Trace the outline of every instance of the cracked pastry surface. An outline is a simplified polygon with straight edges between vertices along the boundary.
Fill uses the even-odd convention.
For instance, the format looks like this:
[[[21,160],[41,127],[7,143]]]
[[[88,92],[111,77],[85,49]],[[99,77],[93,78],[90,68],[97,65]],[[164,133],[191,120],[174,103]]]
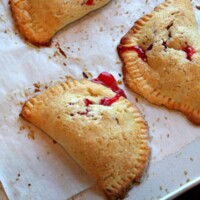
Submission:
[[[101,85],[84,79],[79,82],[73,79],[68,79],[66,83],[59,84],[32,98],[25,103],[23,107],[20,115],[25,119],[41,129],[62,146],[85,170],[89,174],[93,177],[103,190],[109,199],[120,199],[124,197],[134,182],[140,182],[143,175],[148,164],[150,154],[150,150],[148,142],[149,138],[147,125],[137,108],[125,98],[121,96],[116,102],[109,106],[100,105],[101,99],[108,97],[112,97],[116,95],[112,90]]]
[[[107,4],[111,0],[67,0],[69,1],[61,0],[52,0],[48,1],[44,0],[9,0],[10,8],[15,22],[17,27],[21,33],[24,38],[29,42],[37,46],[45,45],[49,45],[53,36],[57,32],[65,26],[72,22],[73,22],[91,12]]]
[[[181,111],[194,123],[200,125],[200,105],[199,101],[200,97],[200,36],[190,0],[167,0],[153,10],[154,11],[139,19],[129,31],[121,40],[118,51],[123,63],[123,71],[125,84],[133,91],[139,94],[148,100],[148,101],[157,105],[163,105],[170,109]]]

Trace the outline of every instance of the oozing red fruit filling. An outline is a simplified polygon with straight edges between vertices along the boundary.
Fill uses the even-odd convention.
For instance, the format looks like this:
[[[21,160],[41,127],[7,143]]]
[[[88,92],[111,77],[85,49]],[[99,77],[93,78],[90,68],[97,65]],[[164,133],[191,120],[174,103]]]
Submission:
[[[126,96],[124,92],[121,88],[118,87],[117,82],[113,75],[109,73],[105,72],[102,72],[97,78],[92,80],[92,82],[99,84],[101,84],[109,88],[114,92],[117,94],[113,97],[106,97],[100,100],[99,104],[102,105],[106,106],[110,106],[114,103],[122,96],[126,98]],[[88,99],[84,99],[85,106],[88,106],[94,103]]]
[[[191,61],[192,59],[193,54],[196,53],[195,49],[191,46],[185,46],[187,47],[183,48],[183,51],[186,52],[187,56],[187,59]]]
[[[113,97],[106,97],[102,99],[101,99],[99,104],[102,105],[106,106],[110,106],[118,100],[121,96],[120,94],[117,94]]]
[[[118,53],[119,55],[127,51],[135,51],[138,55],[139,59],[140,57],[145,63],[147,60],[147,58],[145,52],[141,47],[137,46],[132,46],[128,47],[120,46],[119,44],[117,51],[118,49]]]
[[[85,106],[87,106],[87,107],[92,104],[94,103],[88,99],[84,99]]]
[[[88,5],[93,5],[93,0],[87,0],[85,4]]]
[[[126,96],[124,92],[121,88],[118,87],[117,82],[113,75],[109,73],[105,72],[102,72],[97,78],[92,80],[92,82],[93,82],[104,85],[105,86],[109,88],[114,92],[118,94],[120,94],[120,96],[122,96],[126,98]]]

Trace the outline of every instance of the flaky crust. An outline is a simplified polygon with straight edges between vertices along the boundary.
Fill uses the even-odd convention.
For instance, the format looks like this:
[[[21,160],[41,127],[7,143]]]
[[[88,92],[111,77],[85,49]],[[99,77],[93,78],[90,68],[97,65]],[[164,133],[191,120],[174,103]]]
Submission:
[[[200,38],[193,10],[191,5],[190,0],[166,0],[166,1],[154,9],[152,13],[146,15],[138,20],[126,35],[122,39],[117,49],[124,47],[137,46],[141,47],[146,53],[147,61],[145,62],[140,58],[136,52],[130,51],[118,52],[123,62],[124,81],[131,90],[139,94],[148,100],[148,101],[157,105],[163,105],[170,109],[181,111],[195,124],[200,125],[200,102],[199,104],[200,95]],[[195,52],[191,60],[187,59],[187,55],[183,50],[186,46],[190,46],[194,48]]]
[[[94,0],[92,5],[86,5],[87,0],[67,0],[69,1],[61,0],[49,0],[51,1],[43,0],[9,0],[12,15],[14,19],[16,25],[18,29],[22,35],[28,42],[33,44],[37,46],[43,46],[41,45],[47,46],[51,44],[51,40],[55,33],[70,23],[99,8],[106,4],[111,0]]]
[[[111,90],[101,85],[85,80],[78,81],[70,79],[65,83],[59,84],[47,90],[43,93],[32,98],[25,103],[20,115],[25,119],[40,128],[61,145],[99,184],[109,199],[122,199],[127,193],[134,182],[140,181],[148,164],[150,153],[150,149],[148,144],[149,138],[147,125],[136,107],[126,99],[122,97],[116,102],[110,106],[105,106],[99,105],[99,100],[105,97],[111,97],[115,95]],[[90,99],[94,103],[88,107],[84,105],[84,98]]]

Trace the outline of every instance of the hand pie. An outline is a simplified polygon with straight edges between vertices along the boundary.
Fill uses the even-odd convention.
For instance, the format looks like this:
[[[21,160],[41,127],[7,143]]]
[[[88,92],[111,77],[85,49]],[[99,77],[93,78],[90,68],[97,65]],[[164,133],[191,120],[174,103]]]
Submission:
[[[43,0],[10,0],[10,6],[13,17],[16,23],[17,27],[26,40],[31,43],[37,46],[44,45],[49,45],[54,34],[68,24],[82,17],[90,12],[99,8],[106,4],[111,0],[66,0],[68,1],[62,0],[49,0],[51,1]]]
[[[114,92],[108,88],[99,84],[86,80],[77,81],[69,78],[66,83],[62,83],[46,90],[45,92],[32,98],[25,103],[20,115],[25,119],[40,128],[61,145],[97,182],[103,190],[109,199],[119,199],[124,197],[134,182],[139,182],[148,164],[150,151],[148,143],[149,138],[147,126],[140,113],[134,105],[125,98],[121,97],[115,102],[108,106],[99,103],[103,99],[115,96]]]
[[[191,4],[190,0],[167,0],[157,7],[155,9],[152,13],[146,15],[137,21],[128,33],[123,37],[119,46],[118,47],[118,52],[124,64],[123,69],[125,83],[131,90],[139,94],[148,100],[148,101],[157,105],[163,105],[170,109],[181,111],[194,123],[200,125],[200,102],[199,104],[200,94],[200,36],[198,32],[197,24]]]

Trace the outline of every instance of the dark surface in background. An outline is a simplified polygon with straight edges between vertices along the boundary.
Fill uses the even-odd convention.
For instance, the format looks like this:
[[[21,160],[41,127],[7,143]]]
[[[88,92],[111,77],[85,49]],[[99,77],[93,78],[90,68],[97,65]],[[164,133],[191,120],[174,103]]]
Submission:
[[[188,191],[176,198],[173,200],[200,200],[200,185],[197,186]]]

